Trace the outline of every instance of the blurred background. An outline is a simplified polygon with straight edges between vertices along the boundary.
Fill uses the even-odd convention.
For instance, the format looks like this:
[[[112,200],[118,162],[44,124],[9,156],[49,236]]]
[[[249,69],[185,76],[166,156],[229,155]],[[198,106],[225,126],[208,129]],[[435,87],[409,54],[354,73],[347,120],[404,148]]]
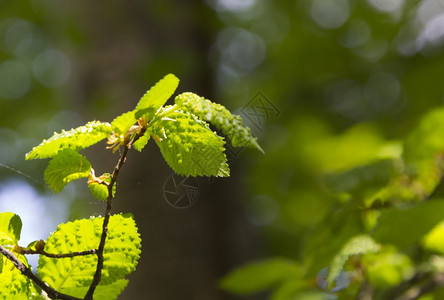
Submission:
[[[217,280],[236,267],[263,257],[276,256],[300,259],[303,251],[301,246],[313,225],[322,220],[334,202],[319,179],[320,174],[340,170],[367,160],[389,140],[402,139],[417,123],[420,116],[434,107],[442,106],[444,97],[444,0],[409,1],[401,0],[308,0],[282,1],[261,0],[143,1],[86,1],[48,0],[0,1],[0,211],[14,211],[23,219],[22,245],[47,236],[60,222],[102,214],[103,205],[91,198],[84,182],[72,183],[57,197],[44,185],[43,174],[47,161],[24,161],[24,154],[56,131],[80,126],[91,120],[112,121],[114,117],[133,108],[147,89],[169,72],[182,79],[177,92],[191,91],[219,103],[240,114],[252,129],[267,154],[237,148],[228,154],[232,173],[230,178],[199,178],[190,184],[200,192],[192,206],[181,209],[172,207],[164,196],[172,172],[153,143],[142,153],[131,153],[120,177],[114,212],[133,212],[142,237],[142,255],[136,272],[130,276],[130,283],[119,299],[240,299],[218,289]],[[101,143],[84,152],[98,174],[111,171],[118,159]],[[265,293],[241,299],[267,299]]]

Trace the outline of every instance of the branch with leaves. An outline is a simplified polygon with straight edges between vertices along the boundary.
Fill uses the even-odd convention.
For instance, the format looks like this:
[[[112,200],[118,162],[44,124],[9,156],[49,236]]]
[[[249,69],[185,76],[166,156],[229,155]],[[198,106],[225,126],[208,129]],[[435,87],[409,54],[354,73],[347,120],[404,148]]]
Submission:
[[[51,158],[44,173],[45,181],[56,194],[72,181],[87,177],[88,188],[94,197],[106,203],[103,217],[77,220],[59,225],[46,241],[36,241],[25,247],[19,246],[21,223],[20,217],[10,212],[0,214],[0,298],[9,298],[19,295],[23,299],[82,299],[87,300],[116,299],[128,283],[126,276],[135,270],[140,253],[141,241],[134,219],[130,214],[111,214],[118,176],[130,150],[142,151],[151,138],[155,141],[167,163],[176,173],[186,176],[230,176],[225,151],[225,140],[210,129],[210,123],[224,133],[235,147],[251,147],[263,152],[249,129],[243,125],[240,117],[233,115],[224,107],[192,93],[183,93],[175,97],[175,104],[164,106],[166,102],[174,93],[179,83],[178,78],[169,73],[144,95],[134,109],[115,118],[111,123],[92,121],[81,127],[56,133],[26,154],[26,160]],[[108,149],[115,151],[123,146],[122,152],[112,172],[97,176],[89,161],[79,151],[99,142],[107,138]],[[40,254],[36,276],[32,273],[24,254]]]

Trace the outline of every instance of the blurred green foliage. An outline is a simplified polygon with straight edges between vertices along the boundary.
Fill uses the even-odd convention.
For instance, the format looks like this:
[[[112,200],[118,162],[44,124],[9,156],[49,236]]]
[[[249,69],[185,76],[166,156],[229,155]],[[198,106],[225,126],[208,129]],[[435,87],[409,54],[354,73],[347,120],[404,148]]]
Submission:
[[[256,4],[256,9],[263,5],[267,7],[267,13],[240,23],[240,13],[227,23],[249,30],[263,39],[267,53],[262,64],[255,71],[235,81],[245,91],[262,90],[267,97],[281,112],[277,118],[264,118],[265,125],[259,129],[267,155],[251,162],[249,177],[251,190],[277,204],[276,219],[262,226],[267,234],[268,248],[271,253],[288,258],[302,267],[304,276],[294,280],[298,287],[284,299],[404,299],[415,299],[426,294],[434,299],[440,299],[440,281],[441,235],[444,210],[442,197],[444,116],[442,107],[444,91],[440,79],[444,66],[442,48],[444,32],[440,29],[444,12],[439,1],[341,1],[304,0],[269,4]],[[269,41],[263,31],[265,18],[269,19],[268,27],[280,27],[279,41]],[[222,283],[237,277],[237,284],[241,286],[241,269],[224,278]],[[271,299],[277,294],[283,284],[274,288]],[[357,241],[357,247],[348,248],[352,241]],[[236,93],[227,86],[226,94]]]

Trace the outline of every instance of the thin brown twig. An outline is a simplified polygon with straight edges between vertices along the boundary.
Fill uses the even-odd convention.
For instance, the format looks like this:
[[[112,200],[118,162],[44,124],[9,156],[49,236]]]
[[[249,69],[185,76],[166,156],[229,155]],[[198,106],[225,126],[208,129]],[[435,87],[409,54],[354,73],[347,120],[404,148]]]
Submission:
[[[0,253],[10,260],[15,266],[22,274],[30,279],[40,288],[47,293],[48,297],[52,299],[71,300],[82,300],[79,298],[75,297],[61,293],[50,287],[43,281],[33,273],[30,268],[25,265],[11,252],[1,245],[0,246]]]
[[[60,254],[49,253],[43,250],[38,251],[36,250],[28,249],[24,249],[20,251],[20,254],[24,254],[28,255],[37,254],[46,256],[52,258],[70,258],[78,256],[83,256],[96,254],[98,250],[97,249],[93,249],[84,251],[68,253]]]
[[[100,243],[96,254],[98,259],[97,264],[96,271],[94,275],[93,280],[83,300],[92,300],[94,292],[101,280],[101,272],[103,268],[104,256],[103,256],[108,230],[108,225],[111,214],[112,203],[113,197],[113,187],[116,182],[119,173],[121,168],[125,162],[129,150],[134,142],[144,134],[141,130],[136,136],[135,136],[126,144],[118,162],[113,171],[110,182],[107,186],[108,190],[108,195],[106,203],[106,207],[105,212]]]

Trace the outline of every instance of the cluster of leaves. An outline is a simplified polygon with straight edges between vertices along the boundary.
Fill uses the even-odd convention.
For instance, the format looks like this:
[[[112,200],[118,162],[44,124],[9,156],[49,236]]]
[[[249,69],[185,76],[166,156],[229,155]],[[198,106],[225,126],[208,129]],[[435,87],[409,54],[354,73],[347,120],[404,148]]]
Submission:
[[[115,299],[128,283],[125,277],[135,269],[140,253],[141,242],[134,219],[128,215],[110,215],[112,200],[116,192],[115,185],[119,171],[124,163],[128,150],[133,148],[141,152],[151,138],[155,141],[169,166],[180,175],[189,176],[229,176],[224,139],[210,129],[210,123],[224,133],[233,143],[235,147],[244,146],[262,150],[248,128],[244,127],[240,118],[233,115],[224,107],[191,93],[182,93],[175,98],[175,104],[165,106],[166,101],[172,96],[179,84],[179,79],[171,73],[162,79],[145,94],[134,109],[115,118],[111,123],[92,121],[81,127],[56,133],[26,154],[26,160],[51,158],[44,173],[45,181],[55,193],[62,191],[66,184],[77,179],[88,178],[88,185],[93,197],[107,202],[105,217],[78,220],[59,225],[46,241],[37,241],[24,248],[18,245],[21,227],[20,217],[11,213],[0,213],[0,272],[0,298],[11,299],[43,299],[41,288],[52,298],[66,297],[64,299],[98,299]],[[108,140],[108,148],[114,151],[123,146],[124,150],[113,172],[96,176],[90,162],[78,151],[104,140]],[[24,275],[30,273],[24,254],[40,254],[38,269],[39,280]],[[52,290],[44,290],[48,285]]]
[[[80,127],[60,133],[56,133],[49,139],[44,141],[26,154],[26,159],[52,158],[45,172],[45,179],[48,185],[56,192],[60,192],[67,183],[80,178],[88,177],[90,186],[94,183],[103,183],[110,175],[104,174],[97,178],[87,159],[77,152],[107,138],[109,146],[115,151],[121,146],[127,145],[130,140],[134,140],[131,146],[139,152],[144,148],[151,137],[155,140],[169,166],[180,175],[189,176],[229,176],[229,170],[224,152],[225,140],[210,129],[209,122],[219,129],[232,141],[234,147],[247,146],[255,148],[263,152],[248,127],[244,127],[239,116],[232,115],[226,108],[192,93],[183,93],[175,97],[175,104],[164,106],[167,100],[172,96],[179,84],[179,79],[170,73],[162,79],[142,97],[134,110],[123,114],[114,119],[111,124],[94,121]],[[103,193],[98,193],[93,185],[92,191],[97,198],[103,199]]]
[[[237,269],[221,280],[221,288],[239,294],[249,294],[271,289],[271,299],[277,300],[296,299],[381,299],[414,299],[426,295],[432,299],[440,299],[444,296],[442,275],[444,271],[444,199],[439,197],[444,173],[444,108],[438,108],[423,117],[419,125],[403,142],[386,142],[378,153],[343,167],[324,173],[324,196],[333,199],[333,204],[329,212],[312,228],[301,246],[301,254],[286,260],[279,258],[256,262]]]

